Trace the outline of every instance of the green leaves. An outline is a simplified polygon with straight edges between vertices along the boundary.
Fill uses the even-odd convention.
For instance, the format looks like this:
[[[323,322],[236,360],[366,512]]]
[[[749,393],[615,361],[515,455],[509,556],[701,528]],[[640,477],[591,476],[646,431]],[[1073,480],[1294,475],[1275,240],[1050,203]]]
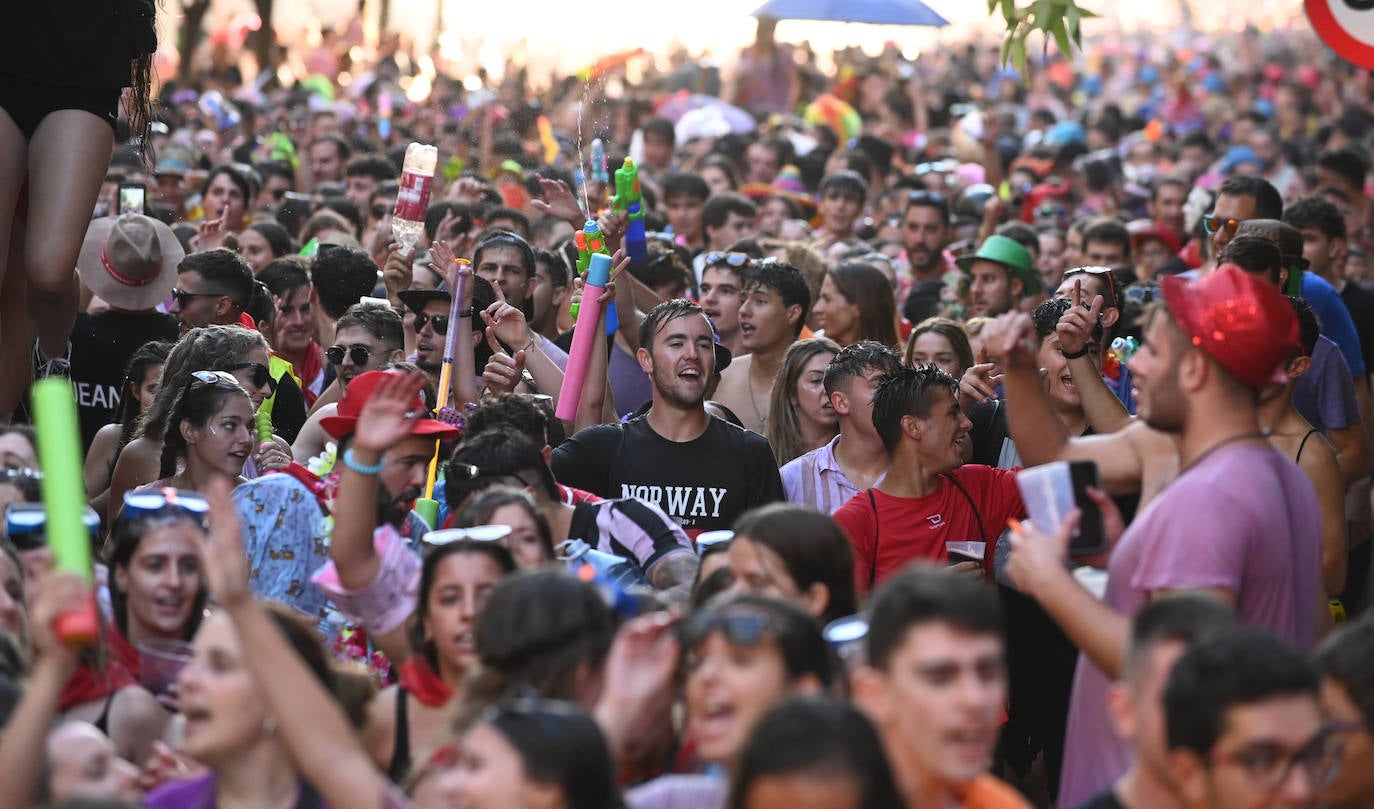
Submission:
[[[1027,42],[1032,33],[1038,32],[1043,38],[1043,49],[1047,52],[1051,39],[1065,56],[1071,56],[1075,47],[1081,49],[1081,21],[1099,15],[1077,5],[1076,0],[1036,0],[1024,6],[1018,6],[1015,0],[988,0],[989,16],[1000,11],[1007,29],[1007,33],[1001,52],[1002,63],[1013,67],[1025,76]]]

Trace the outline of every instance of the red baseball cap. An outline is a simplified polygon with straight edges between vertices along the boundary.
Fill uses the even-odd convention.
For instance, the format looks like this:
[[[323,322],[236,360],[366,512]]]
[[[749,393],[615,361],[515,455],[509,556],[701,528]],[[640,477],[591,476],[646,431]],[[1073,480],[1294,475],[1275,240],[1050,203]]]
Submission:
[[[1293,307],[1274,285],[1231,264],[1224,264],[1205,277],[1191,282],[1177,276],[1165,277],[1161,284],[1163,297],[1174,319],[1197,346],[1243,383],[1256,389],[1285,382],[1284,363],[1299,344],[1299,326]]]
[[[338,439],[351,434],[354,430],[360,414],[366,402],[381,381],[388,375],[401,376],[399,371],[369,371],[354,378],[344,390],[337,404],[337,415],[321,418],[321,426],[333,438]],[[454,425],[431,418],[419,418],[412,421],[411,435],[431,436],[437,439],[457,438],[462,432]],[[429,409],[417,393],[411,402],[411,409],[427,413]]]

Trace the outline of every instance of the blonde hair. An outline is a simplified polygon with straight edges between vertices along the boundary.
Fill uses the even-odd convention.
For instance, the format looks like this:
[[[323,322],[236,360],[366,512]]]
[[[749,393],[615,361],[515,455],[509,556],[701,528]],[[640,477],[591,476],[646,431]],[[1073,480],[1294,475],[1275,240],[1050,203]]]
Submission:
[[[765,428],[766,437],[772,445],[777,463],[780,466],[813,449],[803,444],[800,418],[794,398],[797,384],[805,367],[815,356],[825,353],[838,354],[842,347],[824,336],[795,341],[788,349],[782,361],[772,386],[768,416]]]

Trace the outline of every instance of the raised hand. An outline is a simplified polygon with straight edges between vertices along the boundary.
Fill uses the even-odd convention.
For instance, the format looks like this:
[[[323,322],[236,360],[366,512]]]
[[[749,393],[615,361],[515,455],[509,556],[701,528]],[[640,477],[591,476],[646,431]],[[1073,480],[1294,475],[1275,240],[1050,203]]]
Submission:
[[[988,361],[985,347],[979,354],[979,362],[968,369],[959,381],[959,395],[963,406],[997,399],[996,389],[1001,383],[1002,375],[995,363]]]
[[[493,335],[501,342],[513,349],[528,348],[533,341],[524,314],[520,309],[502,301],[498,300],[480,314],[487,327],[488,339]]]
[[[411,434],[414,420],[423,415],[423,411],[414,408],[415,400],[423,384],[423,377],[418,373],[403,373],[390,372],[381,379],[361,411],[354,433],[353,448],[380,454],[399,443]]]
[[[1070,307],[1061,317],[1056,327],[1061,351],[1066,354],[1079,354],[1092,340],[1092,333],[1099,323],[1104,301],[1103,296],[1095,295],[1090,306],[1086,308],[1082,305],[1083,292],[1081,279],[1076,279],[1074,284]]]
[[[523,378],[526,358],[525,350],[517,350],[514,356],[507,354],[504,348],[496,339],[492,327],[487,327],[486,332],[486,340],[492,351],[492,355],[483,371],[483,377],[487,382],[488,389],[492,394],[500,395],[512,393]]]
[[[399,301],[398,292],[409,289],[412,283],[412,262],[414,254],[413,248],[408,250],[393,242],[388,245],[387,255],[383,269],[383,280],[387,290],[389,299],[393,301]]]
[[[1028,314],[1012,312],[1001,315],[985,325],[980,335],[987,354],[991,361],[999,365],[1004,371],[1014,369],[1020,370],[1037,368],[1037,363],[1035,355],[1038,341],[1031,318]]]
[[[575,195],[563,181],[540,176],[539,181],[542,199],[536,198],[531,200],[531,207],[569,223],[579,229],[586,218]]]

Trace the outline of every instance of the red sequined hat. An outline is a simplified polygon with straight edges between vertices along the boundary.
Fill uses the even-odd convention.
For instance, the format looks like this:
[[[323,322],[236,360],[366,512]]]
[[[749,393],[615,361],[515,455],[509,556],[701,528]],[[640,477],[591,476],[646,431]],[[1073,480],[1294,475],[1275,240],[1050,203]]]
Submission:
[[[1292,306],[1274,285],[1231,264],[1224,264],[1205,277],[1191,282],[1176,276],[1165,278],[1161,284],[1164,299],[1172,316],[1194,343],[1240,381],[1256,389],[1285,382],[1284,364],[1299,343],[1299,325]]]

